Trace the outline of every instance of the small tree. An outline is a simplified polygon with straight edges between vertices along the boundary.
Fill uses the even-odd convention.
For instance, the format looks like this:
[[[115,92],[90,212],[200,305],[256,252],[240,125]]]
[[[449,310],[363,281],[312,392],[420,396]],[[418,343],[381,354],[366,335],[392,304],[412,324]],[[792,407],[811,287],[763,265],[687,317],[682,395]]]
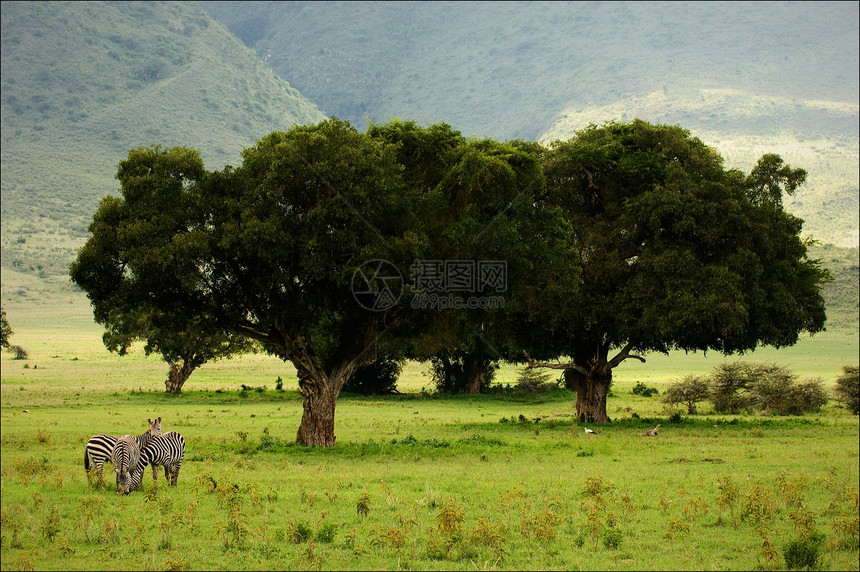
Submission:
[[[534,369],[525,368],[521,371],[516,383],[516,391],[531,395],[534,404],[535,395],[539,393],[544,393],[558,387],[557,383],[551,381],[551,373]]]
[[[796,376],[790,372],[787,368],[778,366],[774,364],[752,366],[753,378],[749,388],[750,405],[760,410],[783,414],[793,408],[792,395],[796,382]]]
[[[10,347],[9,339],[14,332],[12,331],[6,316],[5,309],[0,308],[0,348],[6,349]]]
[[[860,414],[860,367],[856,366],[843,366],[843,374],[837,380],[835,389],[841,403],[850,411],[856,415]]]
[[[710,387],[706,378],[700,376],[688,375],[669,386],[661,400],[668,405],[683,404],[687,406],[688,414],[696,414],[696,403],[709,399],[710,393]]]
[[[752,403],[747,391],[754,383],[757,373],[754,366],[741,362],[725,363],[717,366],[708,381],[710,388],[712,403],[716,412],[733,414],[742,411],[749,411],[752,407]]]
[[[755,380],[750,388],[750,396],[753,405],[760,409],[782,415],[799,415],[817,410],[827,402],[827,394],[820,379],[814,377],[798,384],[797,377],[786,368],[774,365],[763,365],[755,368],[756,373]]]

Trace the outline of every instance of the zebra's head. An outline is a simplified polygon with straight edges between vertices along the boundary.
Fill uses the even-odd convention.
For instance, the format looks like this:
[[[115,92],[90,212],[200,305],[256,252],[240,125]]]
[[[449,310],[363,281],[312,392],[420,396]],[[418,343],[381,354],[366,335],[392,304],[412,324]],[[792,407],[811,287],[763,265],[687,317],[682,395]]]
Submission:
[[[152,436],[162,435],[161,420],[162,418],[159,416],[156,420],[148,419],[148,423],[151,425],[149,431]]]

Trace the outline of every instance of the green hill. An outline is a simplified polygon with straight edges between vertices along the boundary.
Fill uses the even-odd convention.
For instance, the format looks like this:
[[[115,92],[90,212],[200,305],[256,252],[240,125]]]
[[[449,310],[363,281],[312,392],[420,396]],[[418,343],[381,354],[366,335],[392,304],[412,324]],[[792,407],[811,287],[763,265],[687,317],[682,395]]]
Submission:
[[[278,76],[251,51],[194,3],[2,2],[2,115],[2,256],[3,300],[44,296],[69,288],[68,267],[87,234],[86,229],[102,197],[117,190],[116,167],[132,147],[154,144],[198,147],[209,169],[240,163],[240,151],[268,132],[325,118],[319,109]]]

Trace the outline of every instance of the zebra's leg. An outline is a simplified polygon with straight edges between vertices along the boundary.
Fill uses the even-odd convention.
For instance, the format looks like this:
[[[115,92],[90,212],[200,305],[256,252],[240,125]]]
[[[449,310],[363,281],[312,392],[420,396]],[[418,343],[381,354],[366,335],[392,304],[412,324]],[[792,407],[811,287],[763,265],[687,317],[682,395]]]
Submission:
[[[104,484],[104,480],[103,469],[105,461],[93,457],[93,463],[87,471],[88,485],[92,487],[98,487]]]
[[[158,476],[158,466],[154,461],[152,464],[152,468],[153,478],[154,482],[157,482]]]

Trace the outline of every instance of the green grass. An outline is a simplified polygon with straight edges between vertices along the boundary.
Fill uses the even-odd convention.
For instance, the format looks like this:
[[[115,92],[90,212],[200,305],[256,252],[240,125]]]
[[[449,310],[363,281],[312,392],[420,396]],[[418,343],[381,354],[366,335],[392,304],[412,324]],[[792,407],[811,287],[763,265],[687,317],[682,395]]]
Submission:
[[[811,516],[815,529],[825,535],[821,569],[857,570],[856,537],[843,533],[858,517],[858,420],[832,401],[819,413],[797,418],[713,415],[684,416],[673,424],[658,397],[646,398],[630,393],[637,379],[659,388],[684,373],[708,370],[719,356],[655,359],[619,367],[608,407],[614,422],[591,438],[573,418],[573,395],[561,390],[532,399],[504,394],[442,398],[419,393],[431,385],[424,365],[407,363],[399,385],[409,395],[378,397],[341,396],[337,409],[337,447],[326,449],[298,447],[294,442],[302,410],[293,368],[262,354],[208,365],[192,376],[182,397],[163,394],[164,364],[137,351],[121,359],[101,347],[100,330],[80,304],[7,307],[14,343],[27,347],[31,358],[24,361],[2,354],[2,457],[2,569],[397,569],[744,569],[785,567],[783,548],[800,537],[792,517]],[[92,433],[142,433],[148,417],[162,415],[164,429],[182,432],[188,445],[178,487],[154,486],[148,472],[141,489],[124,498],[115,495],[109,465],[105,487],[89,487],[82,465],[83,446]],[[763,356],[804,375],[818,371],[828,385],[856,352],[857,340],[817,337],[797,345],[794,356],[782,351]],[[503,384],[515,381],[518,368],[504,365],[497,378]],[[720,504],[728,483],[738,489],[734,502]],[[638,436],[658,423],[662,424],[657,438]],[[276,377],[284,378],[284,391],[274,390]],[[769,546],[778,560],[768,562]]]

